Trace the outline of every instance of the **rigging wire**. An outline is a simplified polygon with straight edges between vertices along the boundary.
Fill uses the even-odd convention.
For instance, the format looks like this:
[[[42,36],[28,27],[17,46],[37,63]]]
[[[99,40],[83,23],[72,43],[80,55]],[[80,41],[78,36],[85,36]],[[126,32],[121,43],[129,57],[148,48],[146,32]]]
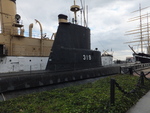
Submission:
[[[17,7],[19,7],[19,11],[20,9],[25,18],[29,23],[31,23],[25,14],[26,14],[23,10],[20,4],[18,3],[17,2]],[[17,10],[18,10],[18,9],[17,8]]]

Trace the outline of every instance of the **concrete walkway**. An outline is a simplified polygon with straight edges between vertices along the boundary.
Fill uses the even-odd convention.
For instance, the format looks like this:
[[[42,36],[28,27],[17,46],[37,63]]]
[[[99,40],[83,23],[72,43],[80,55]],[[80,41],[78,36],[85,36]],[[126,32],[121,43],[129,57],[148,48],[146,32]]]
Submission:
[[[150,90],[146,95],[141,98],[136,104],[137,105],[135,105],[129,109],[126,113],[150,113]]]
[[[140,99],[139,100],[134,106],[129,109],[126,113],[150,113],[150,91]],[[150,72],[150,69],[144,69],[146,70],[142,70],[145,74],[149,72]],[[145,77],[150,78],[150,74],[149,74]],[[138,75],[134,73],[135,76],[140,76]],[[142,71],[137,72],[139,73]]]

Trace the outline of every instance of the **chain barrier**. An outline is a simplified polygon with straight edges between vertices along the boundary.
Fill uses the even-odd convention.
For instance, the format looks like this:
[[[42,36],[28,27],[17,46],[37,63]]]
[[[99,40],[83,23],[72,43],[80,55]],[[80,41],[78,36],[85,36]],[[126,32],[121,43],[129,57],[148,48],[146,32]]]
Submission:
[[[124,71],[122,67],[121,70],[123,73],[124,74],[128,74],[129,72],[129,67],[125,72],[125,69]]]
[[[150,72],[148,72],[145,74],[142,70],[140,74],[135,70],[133,70],[133,72],[140,76],[143,76],[145,79],[150,81],[150,78],[145,77],[150,74]]]
[[[115,84],[116,86],[122,93],[127,94],[135,93],[138,88],[142,85],[144,85],[144,77],[146,80],[150,80],[150,79],[145,76],[149,74],[150,74],[150,72],[149,72],[146,74],[145,75],[143,71],[140,72],[142,73],[139,73],[135,70],[133,70],[133,72],[140,76],[136,85],[136,88],[131,90],[132,91],[126,92],[116,81]]]
[[[123,73],[124,74],[128,74],[133,75],[133,67],[130,67],[126,68],[121,68],[121,70]]]
[[[112,105],[114,105],[115,99],[114,94],[115,96],[114,92],[115,94],[115,85],[118,89],[118,90],[122,92],[122,93],[128,95],[126,94],[136,93],[141,86],[144,86],[144,79],[149,80],[150,82],[150,79],[145,76],[149,74],[150,74],[150,72],[149,72],[145,74],[144,73],[142,70],[140,74],[135,70],[132,70],[133,72],[140,76],[137,82],[135,89],[133,89],[128,92],[123,89],[116,81],[117,80],[111,79],[111,83],[110,86],[111,84],[110,89],[110,95],[111,93],[110,97],[110,101]]]
[[[150,81],[150,78],[145,77],[149,74],[150,74],[150,72],[146,73],[148,74],[145,74],[144,78],[149,81]]]
[[[149,72],[145,74],[145,76],[149,74],[150,74],[150,72]]]
[[[137,85],[136,83],[136,88],[131,90],[128,92],[123,89],[116,81],[115,84],[115,85],[118,89],[119,90],[124,94],[128,94],[135,93],[139,88],[140,85],[141,87],[141,76],[138,80]]]
[[[139,73],[135,70],[133,68],[133,72],[140,76],[141,76],[141,73]]]
[[[127,92],[121,87],[120,86],[116,81],[115,84],[115,85],[122,93],[127,94],[129,93]]]

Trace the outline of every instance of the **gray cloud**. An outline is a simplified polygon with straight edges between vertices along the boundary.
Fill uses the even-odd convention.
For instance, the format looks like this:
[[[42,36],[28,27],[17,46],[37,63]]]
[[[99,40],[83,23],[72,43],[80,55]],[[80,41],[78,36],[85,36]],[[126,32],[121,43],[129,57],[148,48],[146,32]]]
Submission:
[[[92,49],[96,48],[97,46],[101,52],[104,50],[110,49],[112,48],[114,52],[114,57],[118,59],[124,59],[129,56],[132,56],[132,52],[129,48],[127,44],[124,44],[124,42],[130,41],[131,39],[132,38],[124,35],[126,31],[130,29],[133,25],[132,24],[127,22],[127,20],[135,15],[139,15],[137,14],[131,14],[131,12],[138,9],[140,2],[142,5],[142,7],[146,7],[150,2],[149,0],[85,0],[86,4],[88,5],[89,11],[89,28],[91,28],[91,45]],[[69,11],[71,5],[73,5],[73,0],[25,0],[27,1],[21,0],[16,0],[18,12],[21,15],[26,29],[28,29],[28,25],[31,23],[35,23],[33,19],[37,19],[42,23],[44,30],[44,32],[48,32],[50,34],[54,32],[56,32],[58,24],[57,19],[58,14],[62,14],[61,13],[65,14],[69,16],[69,21],[73,17],[73,13]],[[76,0],[77,4],[81,5],[80,4],[80,0]],[[39,30],[37,25],[37,30],[35,27],[35,31]],[[80,23],[80,17],[78,20],[79,20]],[[80,15],[80,13],[77,14]]]

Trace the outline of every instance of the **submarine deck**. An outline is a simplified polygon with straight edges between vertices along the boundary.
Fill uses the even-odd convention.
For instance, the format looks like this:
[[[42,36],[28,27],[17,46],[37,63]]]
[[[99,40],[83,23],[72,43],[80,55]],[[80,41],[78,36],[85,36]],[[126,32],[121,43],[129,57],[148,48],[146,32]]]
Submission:
[[[15,76],[26,75],[35,74],[39,73],[37,74],[42,73],[49,72],[51,71],[41,70],[37,70],[35,71],[22,71],[18,72],[4,73],[0,73],[0,78],[3,77],[10,77],[11,75],[11,77]]]

